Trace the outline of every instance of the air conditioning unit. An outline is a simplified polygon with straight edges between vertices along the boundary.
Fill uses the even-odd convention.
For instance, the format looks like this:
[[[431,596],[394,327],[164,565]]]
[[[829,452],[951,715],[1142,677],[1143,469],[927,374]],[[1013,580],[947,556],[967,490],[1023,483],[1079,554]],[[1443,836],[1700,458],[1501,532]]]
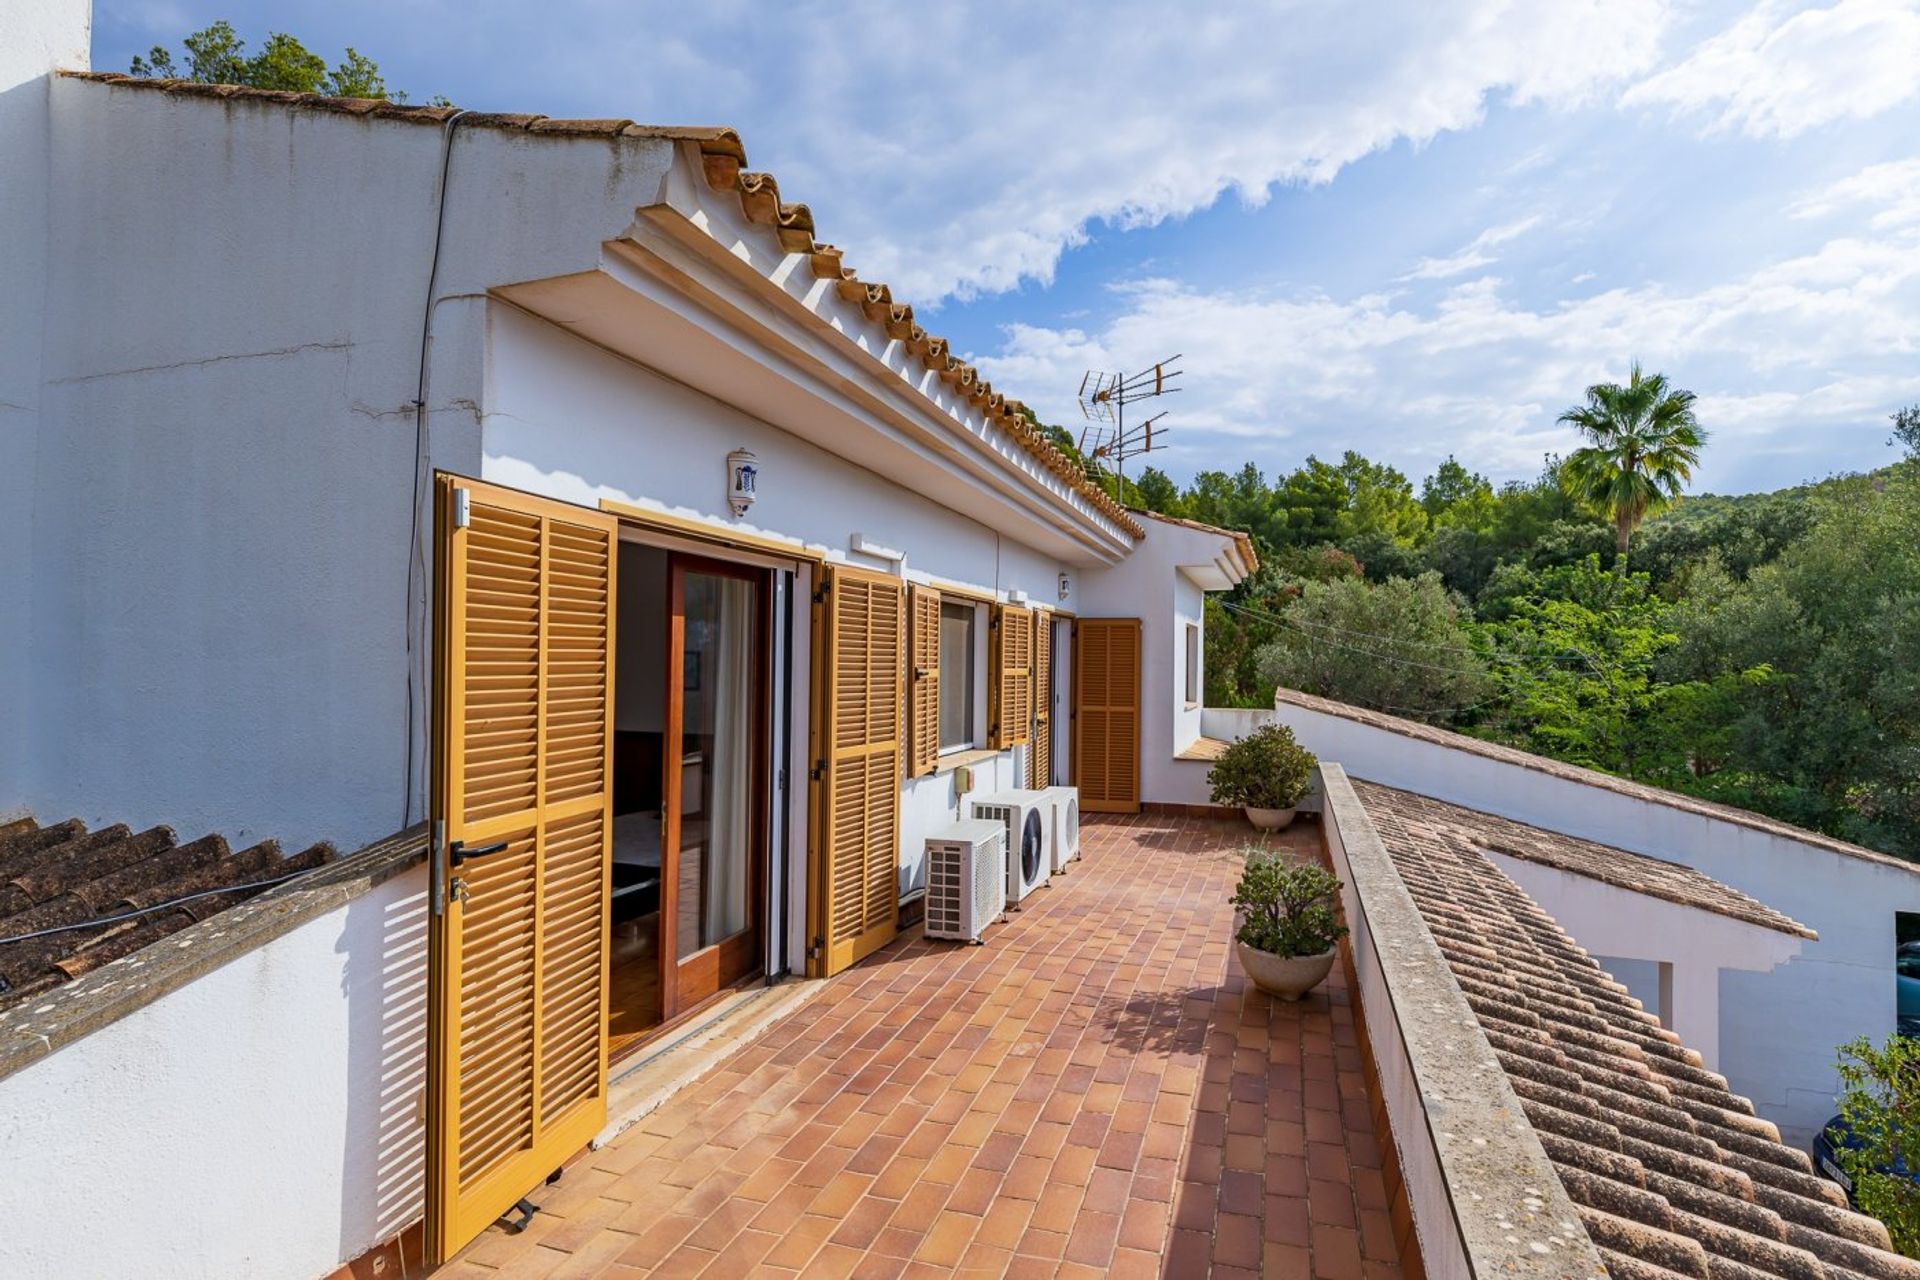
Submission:
[[[1055,786],[1044,789],[1052,814],[1052,831],[1051,836],[1052,870],[1056,875],[1065,870],[1066,866],[1080,857],[1079,808],[1077,787],[1069,786]]]
[[[956,822],[934,830],[924,841],[927,885],[924,901],[924,933],[927,937],[979,942],[986,927],[1004,915],[1006,895],[1005,824],[986,820]]]
[[[1000,792],[971,801],[972,817],[1000,822],[1007,833],[1006,860],[1006,898],[1009,909],[1017,909],[1031,892],[1046,884],[1051,874],[1051,809],[1042,790],[1019,789]]]

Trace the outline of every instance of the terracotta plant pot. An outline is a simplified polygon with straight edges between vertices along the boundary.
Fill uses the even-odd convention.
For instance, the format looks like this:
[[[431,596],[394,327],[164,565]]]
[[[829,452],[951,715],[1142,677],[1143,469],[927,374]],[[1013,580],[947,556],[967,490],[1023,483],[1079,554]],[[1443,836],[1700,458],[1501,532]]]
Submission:
[[[1332,968],[1336,953],[1333,947],[1317,955],[1285,957],[1258,950],[1243,943],[1236,942],[1238,956],[1243,969],[1256,987],[1274,997],[1288,1001],[1297,1001],[1307,992],[1325,980]]]
[[[1255,828],[1261,830],[1281,830],[1293,823],[1297,812],[1297,808],[1275,809],[1248,807],[1243,811]]]

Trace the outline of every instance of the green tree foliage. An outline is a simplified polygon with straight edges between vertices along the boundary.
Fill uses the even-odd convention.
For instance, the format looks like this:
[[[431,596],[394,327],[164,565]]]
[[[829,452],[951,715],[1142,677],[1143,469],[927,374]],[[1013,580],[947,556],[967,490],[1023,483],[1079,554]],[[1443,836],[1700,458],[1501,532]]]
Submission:
[[[1494,575],[1480,596],[1478,638],[1491,658],[1495,695],[1478,725],[1481,732],[1575,763],[1621,773],[1634,774],[1652,746],[1647,733],[1659,700],[1654,661],[1678,641],[1666,625],[1669,606],[1653,593],[1647,576],[1608,573],[1596,555],[1581,562],[1539,570],[1505,564]]]
[[[1893,429],[1889,442],[1903,449],[1910,462],[1920,464],[1920,403],[1897,410],[1891,417]]]
[[[1920,1189],[1910,1177],[1882,1171],[1913,1166],[1915,1152],[1920,1151],[1920,1039],[1894,1035],[1878,1048],[1865,1037],[1840,1048],[1838,1067],[1842,1085],[1839,1114],[1851,1130],[1857,1147],[1841,1147],[1835,1152],[1854,1185],[1854,1194],[1860,1209],[1886,1223],[1895,1249],[1909,1257],[1920,1257]]]
[[[1138,476],[1140,499],[1154,509],[1251,532],[1260,550],[1260,572],[1207,603],[1206,703],[1217,707],[1269,706],[1275,683],[1437,721],[1502,742],[1759,812],[1920,860],[1920,454],[1920,405],[1894,416],[1894,441],[1910,458],[1871,476],[1844,476],[1767,494],[1672,499],[1631,531],[1632,573],[1620,560],[1617,525],[1582,498],[1572,461],[1548,457],[1534,479],[1495,486],[1458,459],[1444,461],[1414,491],[1399,473],[1350,453],[1334,464],[1315,458],[1271,481],[1255,467],[1204,472],[1183,490],[1152,469]]]
[[[1433,572],[1376,584],[1356,578],[1307,583],[1284,616],[1275,638],[1258,652],[1257,668],[1266,683],[1339,698],[1353,704],[1425,719],[1443,719],[1478,701],[1489,687],[1486,668],[1463,626],[1460,604]]]
[[[1148,466],[1142,471],[1134,484],[1145,509],[1163,514],[1179,516],[1183,514],[1180,491],[1176,483],[1165,473],[1156,468]]]
[[[349,46],[342,61],[329,70],[324,58],[306,48],[295,36],[277,32],[270,33],[260,51],[250,56],[231,23],[223,19],[183,38],[184,73],[167,47],[155,45],[145,57],[134,56],[129,73],[137,77],[178,78],[204,83],[233,84],[280,91],[405,101],[405,93],[390,93],[376,63]]]
[[[1616,550],[1623,569],[1632,533],[1643,520],[1679,496],[1698,462],[1707,434],[1693,414],[1694,393],[1671,387],[1663,374],[1646,375],[1635,361],[1627,384],[1603,383],[1588,387],[1585,404],[1565,411],[1558,420],[1576,427],[1589,443],[1568,458],[1563,472],[1570,490],[1611,519],[1616,529]]]
[[[1432,528],[1461,528],[1482,533],[1491,528],[1497,508],[1494,487],[1483,475],[1469,471],[1450,454],[1433,475],[1426,478],[1422,485],[1420,504]]]
[[[1696,573],[1675,618],[1678,643],[1662,667],[1676,683],[1765,668],[1776,678],[1741,690],[1727,714],[1733,770],[1762,784],[1750,802],[1780,816],[1868,844],[1920,857],[1920,476],[1901,474],[1856,478],[1818,497],[1810,530],[1742,582],[1713,561]]]

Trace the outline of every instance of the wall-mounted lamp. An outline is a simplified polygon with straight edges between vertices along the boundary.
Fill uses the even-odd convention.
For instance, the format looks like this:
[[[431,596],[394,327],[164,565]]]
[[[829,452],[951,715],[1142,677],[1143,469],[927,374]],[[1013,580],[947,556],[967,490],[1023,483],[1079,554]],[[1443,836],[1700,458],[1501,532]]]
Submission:
[[[741,517],[757,499],[758,462],[755,453],[745,449],[737,449],[727,455],[728,479],[728,503],[735,518]]]
[[[1064,602],[1068,600],[1071,592],[1071,581],[1069,575],[1063,572],[1058,575],[1058,584],[1057,593],[1059,601]]]

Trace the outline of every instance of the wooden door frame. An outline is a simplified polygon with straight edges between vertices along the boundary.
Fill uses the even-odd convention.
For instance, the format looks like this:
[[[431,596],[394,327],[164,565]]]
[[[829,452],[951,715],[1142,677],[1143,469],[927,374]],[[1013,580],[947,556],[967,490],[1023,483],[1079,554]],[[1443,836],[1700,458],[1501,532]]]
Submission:
[[[668,607],[666,611],[665,725],[662,744],[661,891],[659,956],[663,1026],[742,979],[719,980],[729,951],[737,968],[740,948],[749,948],[763,965],[768,932],[764,909],[770,858],[766,763],[770,744],[770,709],[764,686],[770,651],[769,569],[676,550],[668,550]],[[755,650],[753,681],[748,830],[749,850],[749,925],[744,931],[682,959],[678,955],[680,859],[685,697],[684,674],[685,574],[692,572],[747,581],[755,587],[752,627]],[[703,974],[710,969],[714,977],[708,988],[688,997],[681,987],[689,972]]]

